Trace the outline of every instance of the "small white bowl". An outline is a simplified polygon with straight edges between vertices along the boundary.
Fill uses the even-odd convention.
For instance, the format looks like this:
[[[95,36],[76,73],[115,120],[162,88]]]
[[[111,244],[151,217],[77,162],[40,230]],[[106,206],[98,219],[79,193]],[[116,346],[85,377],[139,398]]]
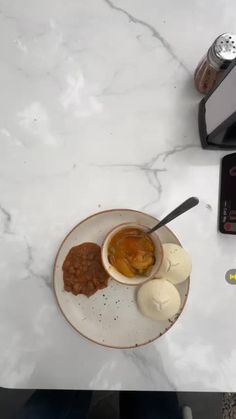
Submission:
[[[138,275],[131,278],[127,277],[121,273],[109,262],[108,253],[108,248],[111,240],[116,233],[123,229],[131,227],[138,228],[144,231],[146,231],[149,227],[134,223],[125,223],[119,225],[110,231],[107,235],[104,241],[102,246],[101,251],[102,262],[105,269],[112,278],[120,283],[131,286],[134,285],[139,285],[149,280],[155,276],[160,268],[163,260],[163,250],[161,242],[158,236],[155,232],[150,235],[155,247],[155,263],[152,268],[148,276],[142,276]]]

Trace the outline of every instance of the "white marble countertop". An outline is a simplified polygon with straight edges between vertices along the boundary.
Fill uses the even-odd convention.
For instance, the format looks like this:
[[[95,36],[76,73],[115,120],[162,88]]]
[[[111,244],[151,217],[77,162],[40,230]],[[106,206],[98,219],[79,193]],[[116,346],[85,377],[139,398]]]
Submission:
[[[95,1],[53,0],[11,2],[0,0],[0,62],[0,269],[0,386],[20,388],[41,388],[236,391],[236,337],[232,327],[235,314],[236,288],[226,283],[224,277],[226,270],[236,267],[235,238],[217,233],[218,175],[221,152],[203,151],[200,146],[197,125],[197,107],[200,97],[193,87],[192,78],[194,68],[214,38],[223,31],[236,31],[233,0],[226,3],[219,0],[205,2],[181,0],[177,3],[170,0],[99,0]],[[56,305],[51,283],[54,258],[61,240],[72,227],[86,216],[103,209],[122,207],[144,210],[160,218],[189,195],[200,196],[201,203],[195,211],[173,222],[171,226],[193,258],[193,271],[188,302],[180,319],[167,334],[154,343],[135,350],[111,350],[95,345],[83,338],[68,325]]]

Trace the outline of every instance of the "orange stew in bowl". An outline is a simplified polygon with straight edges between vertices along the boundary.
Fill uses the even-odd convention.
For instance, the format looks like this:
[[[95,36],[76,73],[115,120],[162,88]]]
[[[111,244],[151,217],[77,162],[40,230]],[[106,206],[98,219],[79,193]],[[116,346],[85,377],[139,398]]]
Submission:
[[[108,247],[108,257],[111,264],[121,273],[127,277],[131,278],[137,275],[148,275],[155,262],[155,247],[152,239],[139,228],[129,227],[130,228],[125,228],[117,232],[112,238]]]

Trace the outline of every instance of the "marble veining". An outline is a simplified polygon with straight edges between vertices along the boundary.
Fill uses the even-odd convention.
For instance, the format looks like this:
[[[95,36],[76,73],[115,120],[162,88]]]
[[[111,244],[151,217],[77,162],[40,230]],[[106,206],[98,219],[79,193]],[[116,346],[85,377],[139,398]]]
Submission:
[[[215,36],[228,30],[236,31],[232,0],[225,6],[217,0],[213,9],[210,0],[205,2],[180,0],[177,5],[170,0],[102,0],[94,1],[54,0],[37,2],[11,2],[0,0],[0,89],[0,318],[0,385],[16,388],[113,389],[206,391],[236,391],[236,362],[235,339],[232,326],[235,310],[235,288],[225,282],[225,271],[235,268],[235,237],[226,237],[217,233],[218,189],[219,162],[224,152],[202,151],[198,137],[197,110],[201,97],[193,88],[193,71]],[[193,257],[193,269],[189,297],[184,311],[171,330],[155,342],[142,348],[121,351],[100,347],[81,337],[67,324],[57,307],[52,287],[53,262],[60,243],[71,228],[88,215],[109,208],[130,208],[146,211],[159,219],[191,194],[200,197],[199,207],[173,221],[170,226]]]
[[[173,59],[177,61],[182,68],[188,73],[191,74],[191,73],[180,59],[178,58],[170,44],[167,41],[153,26],[146,22],[133,16],[129,12],[122,8],[117,6],[110,0],[104,0],[110,8],[114,10],[122,13],[128,17],[129,21],[136,24],[137,23],[148,29],[151,33],[153,37],[157,39],[170,55]]]
[[[156,193],[156,198],[142,207],[142,210],[146,209],[150,205],[152,205],[156,203],[160,200],[162,192],[162,186],[161,182],[159,178],[159,173],[168,171],[165,167],[157,168],[155,167],[159,165],[163,165],[168,157],[176,153],[186,150],[190,148],[200,148],[194,144],[188,144],[186,145],[173,147],[172,149],[164,152],[159,153],[155,156],[149,161],[142,164],[121,164],[123,163],[117,164],[103,165],[100,167],[114,168],[121,167],[125,169],[134,170],[139,170],[144,172],[147,178],[147,180],[151,187],[153,187]]]
[[[11,220],[11,216],[9,212],[6,209],[0,205],[0,211],[2,216],[3,228],[3,233],[6,234],[10,234]]]

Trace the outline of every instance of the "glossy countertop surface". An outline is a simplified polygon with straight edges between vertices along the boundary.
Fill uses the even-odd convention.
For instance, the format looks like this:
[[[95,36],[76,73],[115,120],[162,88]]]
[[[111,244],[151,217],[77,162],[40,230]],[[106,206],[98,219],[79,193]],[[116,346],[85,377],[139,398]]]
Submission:
[[[221,235],[217,230],[219,164],[223,152],[201,150],[197,124],[198,103],[202,97],[193,88],[193,71],[215,37],[225,31],[236,31],[233,0],[225,3],[219,0],[202,2],[182,0],[178,2],[149,0],[101,0],[96,1],[52,0],[11,2],[0,0],[0,92],[0,386],[18,388],[113,389],[207,391],[236,391],[236,338],[233,326],[235,314],[236,288],[225,281],[225,272],[236,267],[235,237]],[[103,348],[81,337],[65,320],[56,304],[52,286],[53,263],[60,243],[69,230],[84,218],[96,212],[112,208],[129,208],[141,210],[160,218],[192,194],[200,198],[200,206],[172,222],[170,226],[192,257],[193,265],[189,297],[182,315],[169,332],[152,344],[132,350],[119,350]]]

